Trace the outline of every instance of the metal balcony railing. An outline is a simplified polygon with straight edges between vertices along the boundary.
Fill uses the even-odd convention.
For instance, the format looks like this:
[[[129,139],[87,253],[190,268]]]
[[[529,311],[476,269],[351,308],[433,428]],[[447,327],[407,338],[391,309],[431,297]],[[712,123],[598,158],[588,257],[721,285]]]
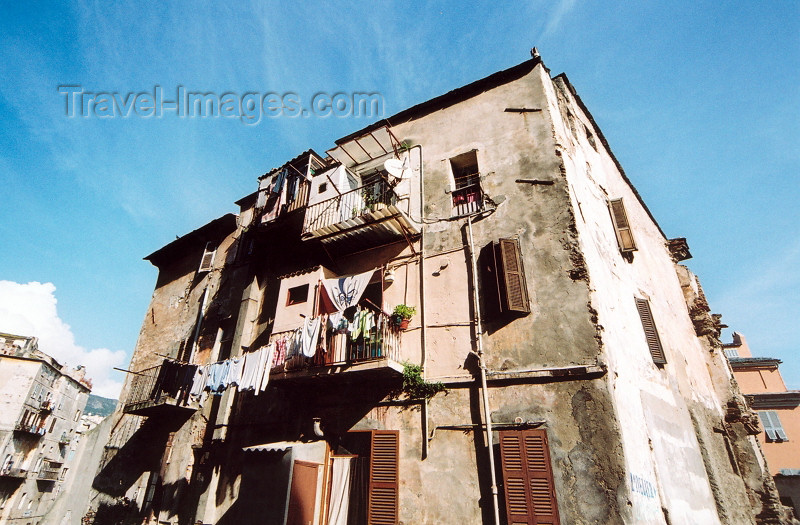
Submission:
[[[131,383],[131,388],[128,394],[123,410],[127,412],[136,408],[143,403],[153,402],[157,402],[160,396],[161,392],[157,386],[162,364],[136,372],[133,376]]]
[[[318,348],[314,356],[310,358],[300,355],[288,357],[285,366],[286,371],[294,371],[307,368],[349,365],[385,359],[389,359],[397,362],[401,361],[400,333],[395,326],[390,315],[372,308],[364,310],[371,313],[371,321],[367,323],[370,327],[365,333],[361,333],[354,339],[353,332],[345,330],[328,329],[325,342],[325,352]]]
[[[307,234],[340,223],[346,222],[368,213],[377,211],[387,206],[396,205],[398,197],[388,183],[384,179],[379,180],[310,206],[306,212],[302,234]]]
[[[477,182],[453,191],[452,196],[454,211],[454,216],[465,216],[482,210],[484,206],[483,192],[480,183]],[[474,176],[477,178],[477,174]]]

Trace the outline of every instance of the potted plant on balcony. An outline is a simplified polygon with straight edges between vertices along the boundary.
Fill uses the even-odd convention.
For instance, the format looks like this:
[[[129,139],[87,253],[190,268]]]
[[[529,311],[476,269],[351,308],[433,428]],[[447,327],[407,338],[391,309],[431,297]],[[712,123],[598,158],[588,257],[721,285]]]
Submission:
[[[416,308],[412,306],[408,306],[404,304],[400,304],[395,307],[392,315],[392,319],[397,328],[401,330],[405,330],[407,329],[411,319],[416,313]]]

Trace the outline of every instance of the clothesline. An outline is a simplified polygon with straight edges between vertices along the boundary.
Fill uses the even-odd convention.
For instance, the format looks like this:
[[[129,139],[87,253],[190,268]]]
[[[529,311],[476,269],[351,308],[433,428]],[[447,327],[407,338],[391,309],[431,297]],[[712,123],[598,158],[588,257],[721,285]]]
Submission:
[[[357,306],[350,321],[341,311],[305,318],[302,325],[293,330],[275,334],[275,339],[254,351],[235,357],[204,365],[182,363],[166,358],[163,362],[150,397],[156,399],[165,392],[186,406],[191,398],[201,403],[207,395],[220,395],[229,388],[236,387],[238,392],[253,391],[255,396],[267,389],[271,372],[301,367],[316,356],[332,352],[329,362],[343,362],[352,358],[379,357],[381,355],[349,355],[346,350],[360,340],[379,347],[382,330],[389,321],[388,313]],[[325,362],[324,356],[320,361]]]

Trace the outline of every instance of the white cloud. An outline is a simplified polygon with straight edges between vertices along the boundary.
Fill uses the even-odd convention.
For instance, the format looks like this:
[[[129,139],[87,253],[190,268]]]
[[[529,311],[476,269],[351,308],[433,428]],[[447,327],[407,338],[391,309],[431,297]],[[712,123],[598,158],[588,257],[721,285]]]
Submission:
[[[25,284],[10,281],[0,280],[0,331],[20,335],[38,337],[40,350],[53,357],[61,363],[74,367],[78,365],[86,365],[88,377],[93,381],[93,393],[104,397],[117,398],[123,383],[114,376],[112,368],[125,366],[127,358],[125,352],[121,350],[113,351],[106,348],[88,349],[76,344],[74,335],[69,325],[60,318],[57,311],[56,287],[51,283],[32,282]]]

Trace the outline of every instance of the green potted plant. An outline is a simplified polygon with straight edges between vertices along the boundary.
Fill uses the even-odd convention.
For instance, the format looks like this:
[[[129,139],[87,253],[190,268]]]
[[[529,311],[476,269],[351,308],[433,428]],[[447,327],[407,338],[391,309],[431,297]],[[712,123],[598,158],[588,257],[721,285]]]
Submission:
[[[400,304],[395,307],[392,316],[392,318],[395,324],[399,329],[403,330],[407,329],[411,319],[416,313],[416,308],[412,306],[408,306],[404,304]]]

